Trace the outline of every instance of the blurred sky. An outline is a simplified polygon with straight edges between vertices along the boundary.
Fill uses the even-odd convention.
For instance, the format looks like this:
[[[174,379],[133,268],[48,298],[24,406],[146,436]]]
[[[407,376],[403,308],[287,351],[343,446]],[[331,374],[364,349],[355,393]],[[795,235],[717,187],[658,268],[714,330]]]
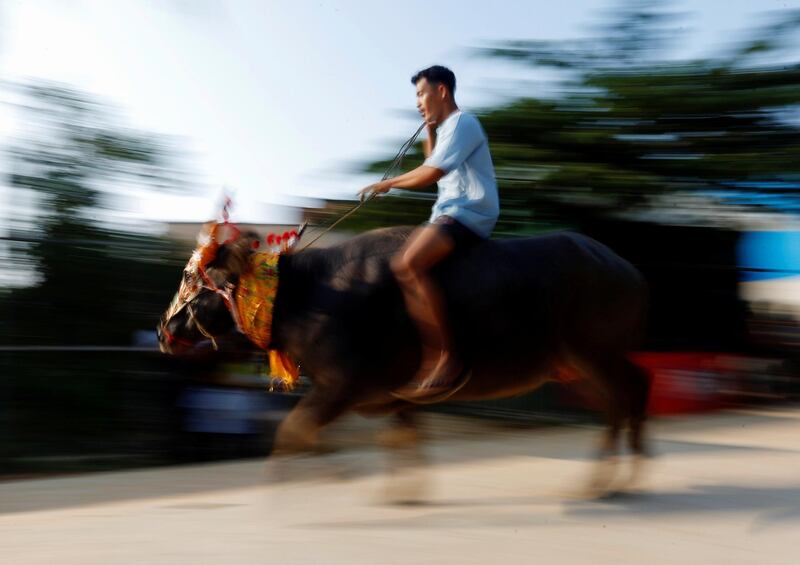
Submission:
[[[391,156],[418,125],[411,74],[435,62],[450,66],[459,78],[457,97],[462,107],[474,109],[520,91],[514,80],[546,78],[471,55],[467,49],[501,39],[558,39],[586,35],[616,3],[605,0],[523,0],[482,2],[414,0],[399,2],[351,1],[183,0],[0,0],[0,76],[4,79],[45,79],[63,82],[96,95],[120,109],[126,125],[178,137],[181,149],[189,152],[193,171],[200,180],[191,197],[144,195],[128,204],[130,216],[158,220],[204,220],[213,215],[222,184],[236,190],[235,220],[277,223],[294,219],[274,204],[310,203],[301,197],[350,197],[373,177],[353,173],[362,162]],[[682,0],[672,9],[687,12],[685,39],[673,56],[710,54],[754,24],[754,14],[800,6],[800,0]],[[25,125],[4,106],[0,111],[0,133],[7,139]],[[9,191],[0,187],[0,208]]]

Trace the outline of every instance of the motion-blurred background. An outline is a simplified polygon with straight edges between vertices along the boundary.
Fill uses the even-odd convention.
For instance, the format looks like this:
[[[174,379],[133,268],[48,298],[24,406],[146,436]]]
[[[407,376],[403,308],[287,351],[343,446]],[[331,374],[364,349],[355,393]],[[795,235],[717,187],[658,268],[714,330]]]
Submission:
[[[711,409],[742,402],[777,402],[796,397],[800,375],[800,168],[800,67],[797,53],[800,7],[794,2],[615,2],[588,0],[561,3],[495,2],[466,10],[457,1],[378,6],[363,2],[117,2],[3,1],[0,13],[0,477],[146,465],[267,453],[274,424],[297,397],[268,393],[261,360],[234,366],[199,365],[158,355],[153,328],[172,295],[201,223],[216,216],[224,186],[234,197],[232,220],[277,233],[306,220],[323,227],[353,206],[356,191],[382,174],[399,144],[418,126],[410,76],[434,62],[451,66],[459,80],[456,95],[461,106],[478,114],[489,137],[500,188],[502,215],[493,237],[519,237],[557,229],[578,229],[604,242],[640,267],[650,282],[653,301],[647,343],[637,358],[652,371],[656,384],[650,410],[659,414]],[[588,417],[571,391],[557,385],[518,399],[445,409],[484,416],[547,421]],[[394,192],[360,210],[319,243],[326,246],[368,228],[425,221],[434,194]],[[415,147],[403,162],[406,169],[421,163],[421,147]]]

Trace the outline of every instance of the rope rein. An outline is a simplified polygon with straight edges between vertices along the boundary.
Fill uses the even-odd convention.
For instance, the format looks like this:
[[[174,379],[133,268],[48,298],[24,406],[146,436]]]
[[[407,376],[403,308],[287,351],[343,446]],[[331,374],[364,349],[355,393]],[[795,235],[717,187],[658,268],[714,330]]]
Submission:
[[[401,147],[389,167],[384,174],[381,180],[386,180],[394,170],[401,165],[404,157],[408,151],[414,144],[417,138],[427,123],[423,122],[413,136],[406,141]],[[345,213],[304,246],[301,250],[305,250],[322,237],[329,232],[345,219],[350,216],[375,197],[376,193],[372,193]]]

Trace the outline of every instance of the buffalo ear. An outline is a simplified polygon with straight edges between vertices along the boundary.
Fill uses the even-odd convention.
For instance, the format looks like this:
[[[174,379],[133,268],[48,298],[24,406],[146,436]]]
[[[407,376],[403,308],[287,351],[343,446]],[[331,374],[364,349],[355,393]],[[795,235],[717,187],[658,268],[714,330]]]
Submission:
[[[246,237],[241,237],[234,241],[221,245],[217,250],[215,258],[209,264],[209,266],[217,269],[226,271],[230,277],[238,279],[239,276],[246,271],[250,257],[254,251],[252,247],[252,241]]]

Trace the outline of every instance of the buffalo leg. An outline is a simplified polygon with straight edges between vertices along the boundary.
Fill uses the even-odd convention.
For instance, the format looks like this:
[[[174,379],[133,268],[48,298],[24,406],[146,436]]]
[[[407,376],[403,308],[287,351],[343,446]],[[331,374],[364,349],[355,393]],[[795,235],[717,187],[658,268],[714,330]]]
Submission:
[[[626,359],[625,371],[627,388],[629,392],[628,399],[629,446],[632,453],[638,456],[648,456],[648,451],[645,440],[644,429],[650,390],[650,378],[643,369]]]
[[[606,421],[606,428],[602,436],[598,452],[598,461],[590,479],[589,492],[591,496],[600,496],[607,493],[616,474],[618,459],[618,450],[620,435],[627,420],[627,403],[625,399],[623,358],[613,355],[598,355],[590,358],[583,357],[575,364],[585,376],[587,385],[598,401]]]
[[[426,471],[427,460],[422,449],[415,414],[412,410],[404,410],[397,413],[392,427],[381,435],[379,439],[381,444],[388,448],[388,471],[386,475],[386,482],[381,495],[381,502],[392,504],[409,504],[422,503],[427,497],[430,485],[430,480]]]
[[[265,470],[271,481],[279,483],[293,482],[310,478],[324,476],[329,479],[332,473],[327,464],[320,467],[320,461],[312,461],[304,457],[297,457],[304,453],[311,454],[320,452],[318,439],[320,430],[351,407],[351,397],[330,387],[315,387],[304,397],[286,417],[277,430],[272,454]],[[341,471],[333,471],[333,475],[342,475]]]
[[[625,368],[626,374],[628,395],[628,442],[633,458],[628,486],[630,488],[636,488],[640,482],[646,460],[650,454],[646,443],[645,426],[650,389],[650,378],[644,370],[627,359]]]
[[[273,453],[279,454],[317,450],[319,432],[325,426],[340,416],[352,406],[353,397],[345,391],[324,387],[313,389],[300,401],[279,426],[276,435]]]
[[[592,490],[596,493],[607,491],[615,474],[620,435],[624,427],[628,426],[628,441],[632,454],[636,457],[634,475],[635,475],[641,459],[645,454],[644,427],[649,389],[649,380],[643,370],[634,364],[623,354],[595,358],[583,364],[590,382],[598,393],[603,406],[607,422],[607,428],[602,439],[599,456],[600,460],[592,482]]]

